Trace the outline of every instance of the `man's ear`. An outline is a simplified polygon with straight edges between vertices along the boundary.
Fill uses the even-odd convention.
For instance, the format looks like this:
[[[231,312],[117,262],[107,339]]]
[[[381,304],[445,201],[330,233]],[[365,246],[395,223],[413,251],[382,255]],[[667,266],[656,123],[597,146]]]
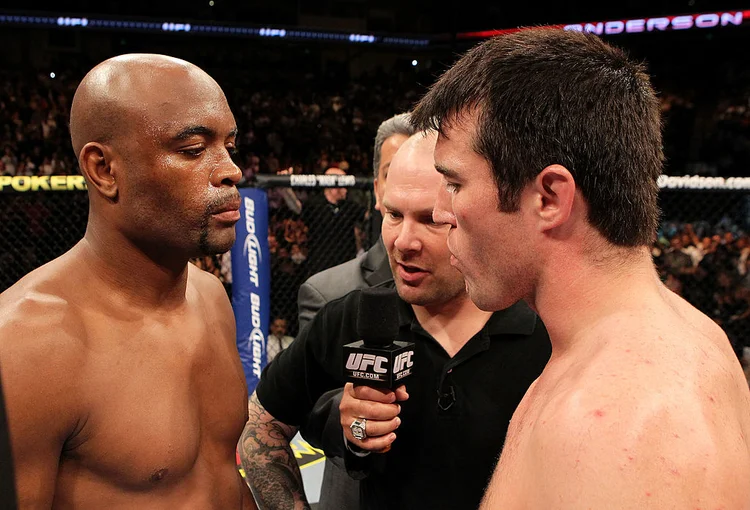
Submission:
[[[116,201],[118,196],[118,185],[112,167],[112,153],[110,148],[98,142],[89,142],[81,149],[79,157],[79,163],[82,174],[84,175],[90,188],[94,188],[103,196],[112,201]]]
[[[543,169],[534,180],[532,185],[535,197],[535,213],[540,223],[540,231],[545,231],[559,227],[565,223],[571,216],[576,190],[576,183],[568,169],[555,163]]]

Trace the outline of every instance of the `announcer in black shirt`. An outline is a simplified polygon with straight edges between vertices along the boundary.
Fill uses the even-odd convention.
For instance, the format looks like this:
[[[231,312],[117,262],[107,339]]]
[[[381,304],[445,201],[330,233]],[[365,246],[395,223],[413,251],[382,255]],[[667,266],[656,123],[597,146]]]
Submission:
[[[314,404],[323,393],[344,387],[338,408],[332,408],[327,420],[315,419],[329,424],[320,441],[328,456],[343,456],[351,476],[361,478],[361,504],[363,509],[476,509],[502,448],[509,422],[518,403],[548,361],[551,349],[547,333],[539,318],[522,302],[495,314],[479,310],[467,296],[462,276],[451,264],[446,243],[448,228],[432,223],[431,213],[441,181],[432,163],[436,134],[418,133],[405,142],[392,160],[383,202],[384,219],[381,231],[395,279],[392,283],[403,301],[398,314],[399,340],[415,342],[414,377],[394,392],[377,392],[370,388],[345,384],[343,377],[343,345],[357,340],[358,290],[325,306],[286,351],[282,352],[265,370],[249,404],[250,418],[240,442],[240,454],[249,482],[261,508],[283,508],[291,504],[306,503],[294,457],[287,444],[302,423],[309,424]],[[353,437],[350,424],[365,417],[367,436],[363,441]]]

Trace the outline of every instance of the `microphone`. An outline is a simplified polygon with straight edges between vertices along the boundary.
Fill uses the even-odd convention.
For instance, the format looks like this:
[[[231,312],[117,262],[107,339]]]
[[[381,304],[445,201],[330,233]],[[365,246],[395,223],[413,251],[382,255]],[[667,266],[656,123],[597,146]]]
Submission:
[[[357,320],[357,333],[361,340],[343,345],[345,362],[344,375],[345,379],[354,384],[393,389],[402,384],[412,375],[413,365],[414,343],[410,342],[397,341],[399,329],[398,311],[400,298],[394,289],[375,287],[361,290]]]

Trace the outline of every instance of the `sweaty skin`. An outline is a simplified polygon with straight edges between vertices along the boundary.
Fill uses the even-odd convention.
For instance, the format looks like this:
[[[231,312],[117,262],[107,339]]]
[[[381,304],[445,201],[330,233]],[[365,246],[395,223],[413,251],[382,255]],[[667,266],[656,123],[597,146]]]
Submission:
[[[247,391],[236,347],[233,312],[221,282],[187,262],[193,256],[224,252],[232,245],[239,197],[235,185],[242,174],[232,161],[237,127],[220,86],[193,64],[161,55],[125,55],[103,62],[85,77],[76,93],[71,110],[71,137],[89,191],[90,209],[86,236],[67,253],[27,275],[0,296],[0,358],[14,459],[20,509],[256,509],[250,493],[235,466],[235,448],[247,416]]]

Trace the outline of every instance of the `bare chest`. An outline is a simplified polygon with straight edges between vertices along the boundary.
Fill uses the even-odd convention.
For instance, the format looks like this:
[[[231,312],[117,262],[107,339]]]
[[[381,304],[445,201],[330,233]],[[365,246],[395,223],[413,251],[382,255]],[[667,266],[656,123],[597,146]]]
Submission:
[[[89,335],[91,348],[80,378],[81,395],[88,413],[76,434],[70,438],[63,453],[62,474],[85,471],[90,478],[105,483],[108,479],[120,487],[141,490],[174,484],[190,475],[198,464],[217,467],[234,459],[234,449],[245,422],[247,397],[243,373],[231,335],[232,326],[209,321],[205,317],[188,315],[175,321],[143,321],[136,323],[93,324]],[[66,463],[73,467],[69,472],[64,468]]]

